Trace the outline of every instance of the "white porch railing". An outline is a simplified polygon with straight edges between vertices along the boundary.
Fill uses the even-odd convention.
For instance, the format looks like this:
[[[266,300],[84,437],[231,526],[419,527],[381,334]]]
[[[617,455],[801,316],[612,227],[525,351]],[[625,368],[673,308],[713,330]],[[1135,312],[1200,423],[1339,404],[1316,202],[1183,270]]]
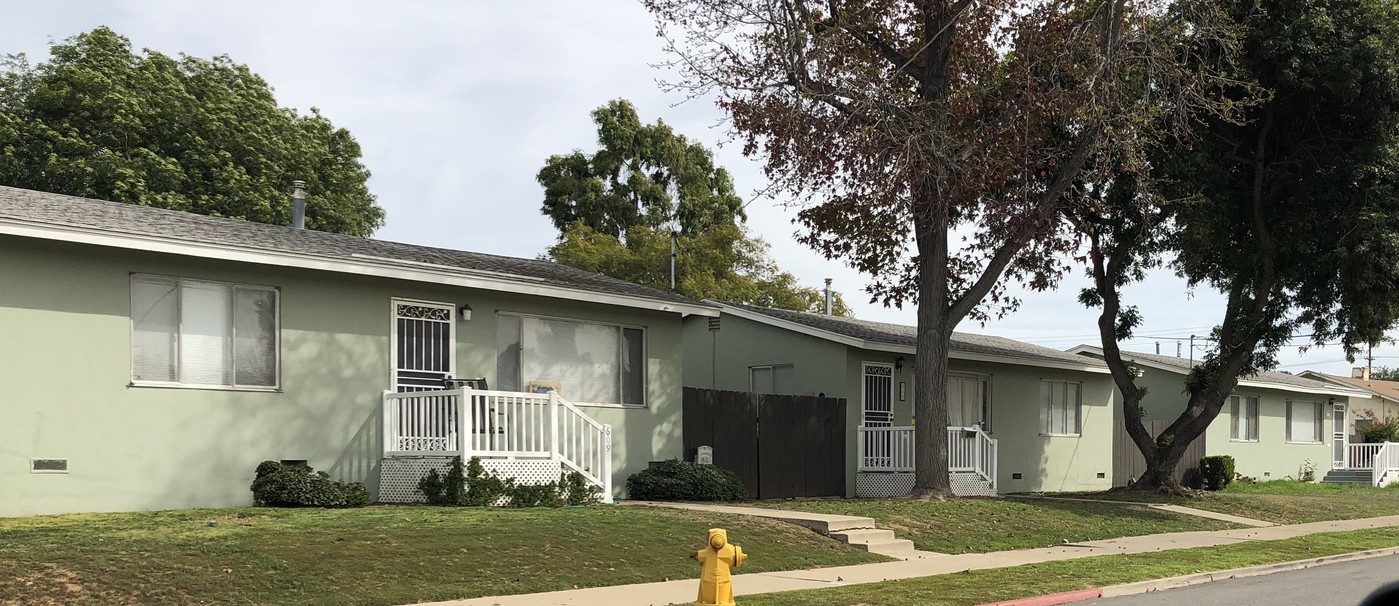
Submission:
[[[591,483],[601,488],[604,501],[612,502],[611,426],[599,423],[556,393],[544,394],[464,389],[394,393],[384,393],[383,398],[383,457],[452,456],[466,460],[473,457],[508,459],[550,459],[580,473]]]
[[[1399,476],[1399,442],[1388,442],[1374,445],[1379,446],[1373,458],[1371,470],[1372,476],[1372,486],[1383,487],[1396,481],[1396,476]]]
[[[1347,469],[1372,469],[1374,458],[1384,444],[1375,443],[1355,444],[1348,443],[1346,446],[1346,453],[1345,464]]]
[[[860,426],[857,449],[860,456],[858,470],[862,472],[911,472],[915,470],[914,455],[914,428],[910,426],[888,427],[872,427]],[[974,472],[995,486],[998,463],[997,442],[979,427],[947,427],[949,472]]]

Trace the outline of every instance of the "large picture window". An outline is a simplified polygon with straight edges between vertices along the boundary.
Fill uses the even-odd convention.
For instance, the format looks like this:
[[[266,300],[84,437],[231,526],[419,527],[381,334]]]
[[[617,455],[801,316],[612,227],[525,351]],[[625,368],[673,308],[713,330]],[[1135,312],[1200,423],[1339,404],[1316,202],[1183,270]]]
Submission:
[[[540,391],[557,390],[563,397],[576,402],[604,404],[645,405],[645,332],[641,328],[549,318],[500,314],[497,318],[497,382],[500,389],[508,391]]]
[[[1287,401],[1287,441],[1302,443],[1319,443],[1323,441],[1323,404],[1318,402]]]
[[[1041,433],[1047,435],[1081,435],[1081,394],[1082,384],[1077,382],[1041,380]]]
[[[1230,414],[1231,440],[1240,441],[1257,441],[1259,432],[1258,426],[1259,416],[1259,398],[1252,397],[1230,396]]]
[[[131,376],[133,384],[214,387],[276,388],[279,384],[279,334],[278,291],[273,288],[140,275],[131,277]]]

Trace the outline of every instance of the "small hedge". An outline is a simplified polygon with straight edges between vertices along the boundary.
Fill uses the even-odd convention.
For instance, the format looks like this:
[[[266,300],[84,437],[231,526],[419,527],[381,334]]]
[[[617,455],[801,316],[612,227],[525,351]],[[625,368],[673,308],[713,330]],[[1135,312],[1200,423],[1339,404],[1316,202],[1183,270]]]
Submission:
[[[562,474],[559,481],[540,484],[520,484],[513,478],[503,479],[493,472],[487,472],[478,457],[473,457],[464,467],[458,458],[444,475],[433,469],[419,481],[418,487],[429,503],[435,505],[484,507],[498,504],[510,507],[556,507],[595,504],[601,500],[601,490],[589,484],[580,472]]]
[[[321,507],[334,508],[363,507],[371,501],[363,483],[334,481],[324,472],[317,472],[306,466],[284,465],[276,461],[263,461],[257,468],[255,480],[251,486],[255,503],[260,506],[279,507]]]
[[[1205,456],[1200,459],[1199,470],[1202,484],[1204,489],[1214,491],[1221,490],[1233,481],[1235,474],[1235,462],[1232,456],[1226,455]]]
[[[746,499],[747,492],[741,481],[731,472],[713,465],[704,465],[672,459],[658,463],[629,477],[627,481],[628,497],[637,500],[678,501],[733,501]]]

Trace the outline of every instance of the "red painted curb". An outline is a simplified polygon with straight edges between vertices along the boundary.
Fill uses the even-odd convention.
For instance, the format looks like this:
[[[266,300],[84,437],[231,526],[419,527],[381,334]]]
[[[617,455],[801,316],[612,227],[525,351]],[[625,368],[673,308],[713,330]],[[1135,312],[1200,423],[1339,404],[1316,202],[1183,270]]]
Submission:
[[[1039,596],[984,604],[979,606],[1054,606],[1084,600],[1100,598],[1102,594],[1101,588],[1083,590],[1043,595]]]

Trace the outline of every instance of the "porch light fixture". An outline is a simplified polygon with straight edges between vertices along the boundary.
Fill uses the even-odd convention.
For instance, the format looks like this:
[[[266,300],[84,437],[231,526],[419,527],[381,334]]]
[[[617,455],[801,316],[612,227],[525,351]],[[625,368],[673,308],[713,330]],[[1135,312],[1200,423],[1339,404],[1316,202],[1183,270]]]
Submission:
[[[458,311],[460,318],[464,321],[470,321],[472,316],[472,307],[468,304],[463,304],[459,307]]]
[[[904,365],[905,360],[901,355],[895,359],[895,370],[901,371]]]

